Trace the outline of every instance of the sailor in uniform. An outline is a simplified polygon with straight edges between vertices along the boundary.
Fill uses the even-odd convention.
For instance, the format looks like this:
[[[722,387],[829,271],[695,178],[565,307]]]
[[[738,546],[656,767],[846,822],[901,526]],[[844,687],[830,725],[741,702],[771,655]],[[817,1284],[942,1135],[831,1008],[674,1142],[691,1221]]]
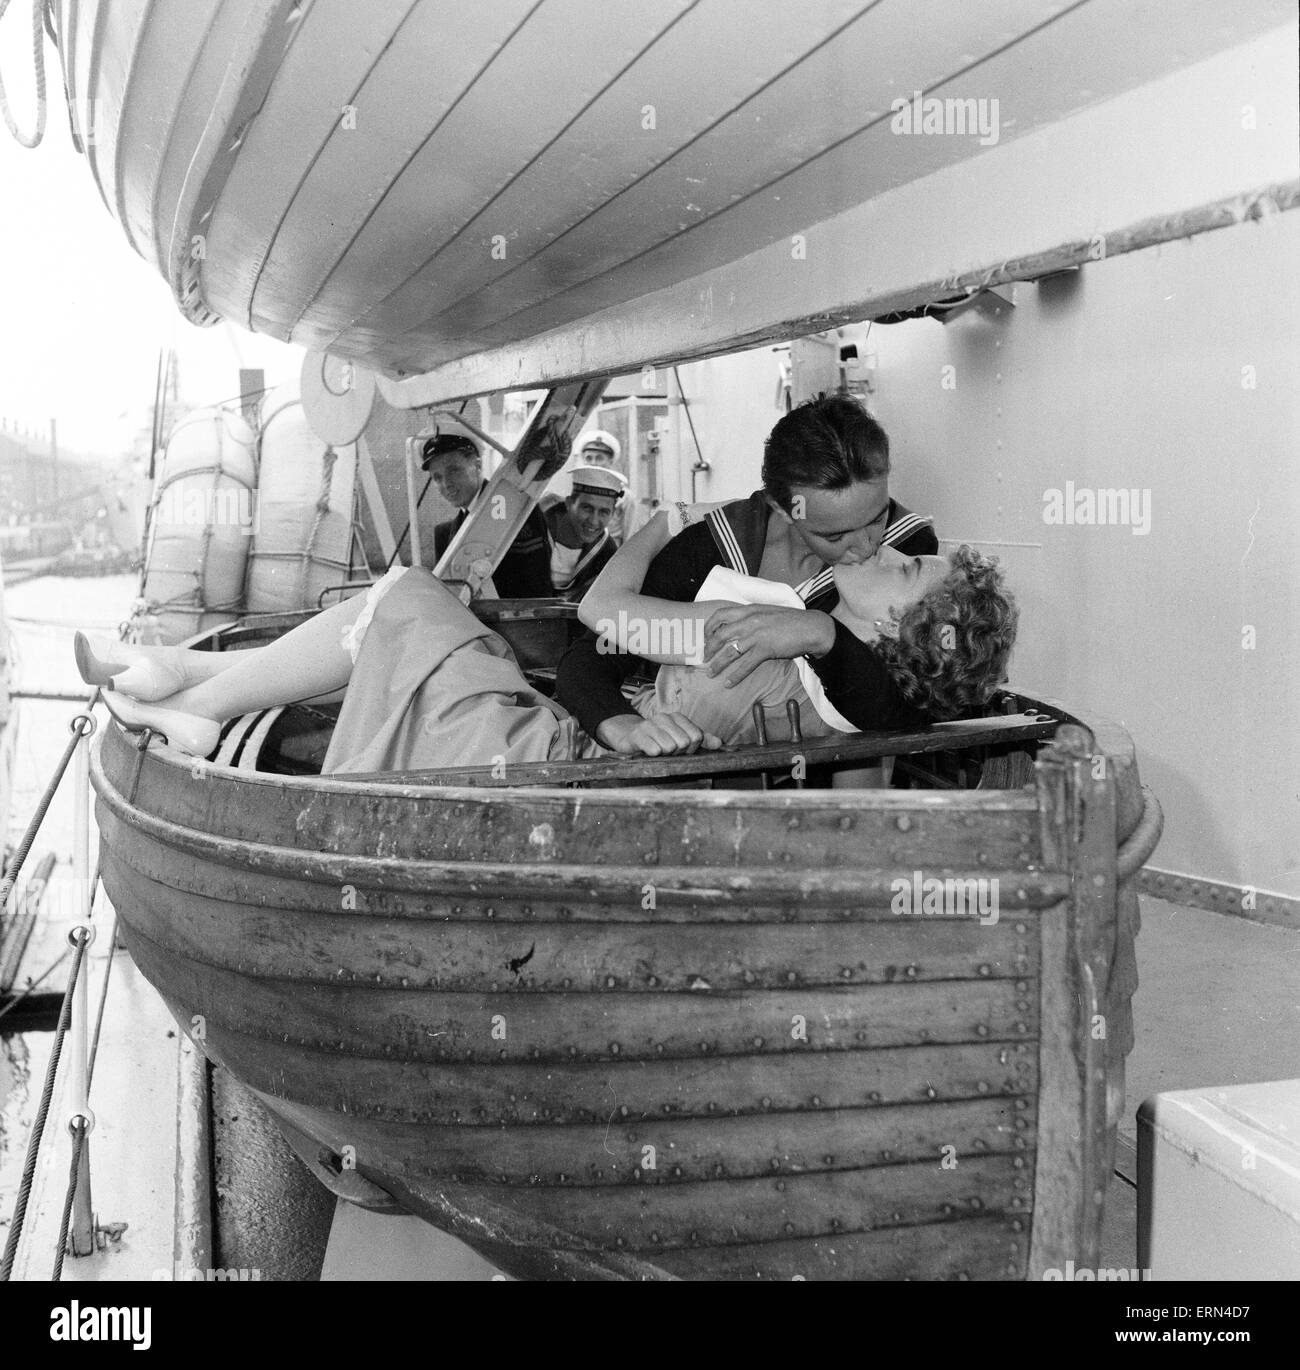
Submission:
[[[555,594],[575,602],[579,601],[617,550],[620,543],[609,533],[609,523],[627,487],[627,480],[619,473],[603,465],[585,464],[570,469],[572,484],[569,496],[546,509],[545,519],[550,539],[550,582]],[[615,455],[602,441],[584,444],[583,457]]]
[[[422,451],[421,464],[445,499],[458,508],[455,517],[437,524],[434,531],[434,561],[441,559],[456,533],[482,499],[488,484],[482,473],[481,450],[467,434],[454,432],[441,434],[426,440]],[[550,538],[542,512],[535,508],[493,572],[492,581],[499,598],[535,598],[549,596],[549,550]]]

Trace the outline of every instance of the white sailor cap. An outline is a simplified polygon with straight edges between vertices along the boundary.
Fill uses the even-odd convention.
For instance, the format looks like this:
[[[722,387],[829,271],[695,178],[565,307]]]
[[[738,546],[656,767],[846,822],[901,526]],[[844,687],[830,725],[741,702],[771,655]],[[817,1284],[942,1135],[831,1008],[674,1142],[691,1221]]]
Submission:
[[[585,493],[610,497],[617,501],[625,492],[628,481],[619,473],[606,467],[595,465],[581,465],[570,468],[568,473],[572,478],[571,494]]]

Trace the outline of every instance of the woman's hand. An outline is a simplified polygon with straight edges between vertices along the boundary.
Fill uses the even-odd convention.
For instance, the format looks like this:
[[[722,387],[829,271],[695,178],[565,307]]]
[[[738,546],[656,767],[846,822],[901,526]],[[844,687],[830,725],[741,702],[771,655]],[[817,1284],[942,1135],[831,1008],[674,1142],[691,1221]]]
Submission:
[[[731,605],[718,610],[709,618],[705,628],[704,663],[711,677],[721,676],[728,688],[742,681],[761,663],[773,659],[791,659],[806,655],[821,656],[830,651],[835,641],[834,620],[823,612],[761,605]]]
[[[596,730],[596,740],[602,745],[620,754],[631,755],[661,756],[694,753],[700,749],[717,750],[723,745],[717,736],[705,733],[684,714],[670,713],[647,719],[636,714],[618,715],[605,720]]]

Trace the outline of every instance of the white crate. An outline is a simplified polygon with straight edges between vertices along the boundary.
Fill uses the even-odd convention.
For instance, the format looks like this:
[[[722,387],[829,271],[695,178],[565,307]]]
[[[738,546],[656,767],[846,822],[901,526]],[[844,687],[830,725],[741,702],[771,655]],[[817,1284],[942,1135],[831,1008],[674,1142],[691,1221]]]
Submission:
[[[1152,1280],[1300,1280],[1300,1079],[1159,1094],[1146,1101],[1138,1112],[1139,1192],[1138,1260]]]

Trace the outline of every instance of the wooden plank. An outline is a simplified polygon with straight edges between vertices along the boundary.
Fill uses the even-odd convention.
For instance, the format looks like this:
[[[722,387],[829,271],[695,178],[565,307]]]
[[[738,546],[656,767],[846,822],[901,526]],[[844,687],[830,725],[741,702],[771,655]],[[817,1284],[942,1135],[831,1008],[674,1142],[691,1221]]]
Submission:
[[[648,912],[640,923],[609,926],[383,919],[259,909],[192,894],[178,902],[172,891],[117,865],[112,878],[115,903],[131,905],[130,923],[172,953],[215,964],[242,964],[250,976],[329,982],[346,966],[349,977],[381,987],[486,993],[517,991],[721,992],[781,988],[793,973],[804,986],[1025,978],[1033,932],[1017,933],[1009,921],[986,927],[974,920],[895,918],[891,921],[753,925],[733,922],[674,925],[669,937]],[[1014,926],[1025,926],[1031,916],[1022,913]]]
[[[733,24],[746,32],[747,61],[733,64],[723,57],[717,4],[695,11],[697,51],[648,86],[630,72],[637,89],[670,90],[692,69],[725,66],[750,79],[743,99],[652,167],[526,256],[526,240],[513,268],[475,290],[455,289],[455,256],[448,262],[458,303],[407,323],[406,356],[393,346],[401,314],[380,313],[371,334],[391,340],[381,354],[388,366],[409,366],[446,339],[474,338],[487,345],[535,333],[683,279],[805,230],[808,225],[983,150],[974,137],[901,138],[892,131],[891,103],[900,93],[899,72],[907,70],[905,93],[942,89],[947,96],[1014,90],[1018,135],[1061,110],[1060,86],[1024,80],[1024,63],[1062,61],[1053,21],[1071,6],[1064,0],[994,0],[966,9],[869,5],[829,41],[816,43],[808,12],[773,8],[768,16],[732,0]],[[780,40],[781,23],[789,30],[770,75],[762,70],[770,43]],[[823,32],[845,15],[817,7]],[[1108,74],[1093,64],[1089,76],[1099,97]],[[531,189],[531,200],[547,205],[547,187]],[[917,45],[918,24],[927,28],[926,43]],[[1050,46],[1056,60],[1031,55]],[[851,80],[853,99],[837,94]],[[709,75],[708,86],[728,83]]]
[[[716,1182],[633,1184],[599,1189],[599,1199],[580,1188],[557,1187],[491,1188],[491,1199],[521,1215],[550,1224],[568,1237],[568,1243],[593,1242],[650,1256],[657,1250],[869,1231],[887,1227],[911,1227],[955,1217],[1029,1210],[1028,1183],[1017,1164],[1021,1156],[973,1157],[946,1171],[936,1162],[832,1173],[820,1173]],[[478,1186],[438,1185],[470,1209],[482,1191]]]
[[[352,985],[344,971],[329,985],[254,979],[240,972],[173,956],[123,918],[125,939],[144,972],[186,1021],[194,1014],[268,1040],[336,1050],[347,1055],[394,1055],[415,1061],[603,1061],[848,1050],[854,1048],[973,1042],[1028,1042],[1037,1035],[1037,1010],[1030,990],[1016,990],[1017,981],[936,982],[719,994],[448,993],[412,990],[378,990],[361,982]]]
[[[930,870],[940,852],[946,869],[1022,870],[1039,859],[1034,803],[1030,794],[974,791],[956,795],[885,791],[757,792],[612,790],[527,792],[526,802],[512,801],[491,791],[448,790],[246,775],[205,766],[164,750],[145,757],[135,806],[126,806],[120,791],[130,783],[137,753],[115,727],[110,727],[92,769],[104,819],[127,818],[132,828],[199,855],[267,869],[297,861],[298,877],[438,888],[431,868],[476,862],[482,870],[513,863],[547,869],[571,862],[590,867],[654,867],[661,871],[679,866],[835,870],[867,866]],[[294,843],[294,848],[267,846],[267,836]]]
[[[605,1188],[643,1183],[669,1187],[704,1181],[724,1183],[772,1175],[832,1174],[909,1164],[954,1168],[985,1156],[1006,1155],[1030,1161],[1034,1138],[1028,1118],[1016,1110],[1010,1098],[847,1110],[814,1109],[725,1119],[660,1118],[629,1122],[602,1120],[586,1125],[512,1127],[400,1124],[338,1114],[326,1125],[315,1107],[281,1102],[276,1106],[312,1134],[331,1126],[354,1150],[358,1165],[452,1183]]]
[[[447,87],[447,103],[423,129],[412,130],[403,141],[410,154],[359,223],[345,221],[348,233],[338,236],[339,258],[322,291],[301,310],[301,327],[322,338],[327,351],[333,336],[364,319],[371,306],[412,276],[435,248],[467,232],[483,257],[493,260],[493,235],[516,238],[522,218],[496,213],[495,202],[525,167],[563,137],[573,118],[689,7],[686,0],[648,6],[621,6],[613,23],[606,0],[549,0],[530,7],[463,89]],[[428,63],[430,52],[460,46],[460,30],[474,21],[461,7],[419,55]],[[582,184],[587,170],[569,157],[553,192],[568,201]],[[396,120],[429,108],[427,77],[408,104],[391,111]],[[361,109],[383,97],[368,84],[356,97]],[[631,141],[640,137],[640,118],[625,131]],[[445,42],[448,31],[457,33],[457,43]],[[534,201],[532,215],[545,210]],[[848,0],[832,0],[836,10]]]
[[[819,4],[814,10],[746,4],[744,0],[716,0],[692,7],[580,110],[557,138],[520,169],[462,235],[438,240],[437,250],[368,312],[363,321],[367,333],[392,339],[409,331],[443,339],[461,336],[511,308],[523,308],[592,272],[621,265],[627,258],[732,204],[757,186],[815,156],[890,101],[882,87],[896,78],[901,56],[893,42],[914,39],[916,18],[856,0]],[[912,79],[923,88],[950,72],[959,56],[1001,40],[991,35],[1024,23],[1026,0],[1000,0],[1001,14],[953,17],[918,56]],[[511,225],[509,259],[503,263],[482,250],[484,239],[502,224]],[[824,96],[850,70],[857,75],[856,99],[846,109]],[[724,57],[732,36],[744,30],[746,60],[737,63]],[[1061,5],[1029,0],[1038,18]],[[655,116],[647,128],[646,101]]]
[[[1045,860],[1067,862],[1073,878],[1072,898],[1042,915],[1039,1147],[1034,1178],[1035,1208],[1030,1260],[1030,1278],[1042,1278],[1045,1269],[1063,1269],[1067,1260],[1092,1270],[1097,1267],[1102,1207],[1109,1178],[1106,1173],[1105,1038],[1097,1038],[1098,1022],[1106,1029],[1100,990],[1107,978],[1109,947],[1113,946],[1115,907],[1115,781],[1107,766],[1094,771],[1091,733],[1068,724],[1039,763],[1040,804],[1043,812]]]
[[[881,923],[895,921],[893,881],[902,878],[911,885],[917,872],[853,872],[819,877],[816,872],[763,867],[742,875],[717,867],[658,867],[650,881],[644,868],[457,863],[341,859],[325,866],[304,863],[301,854],[281,851],[277,861],[261,864],[265,849],[240,848],[243,866],[221,854],[142,841],[107,857],[181,895],[200,895],[252,907],[337,915],[346,912],[372,919],[407,919],[514,925],[519,933],[537,924],[646,923],[648,893],[654,891],[656,924]],[[926,868],[931,875],[998,881],[1000,917],[1052,905],[1069,890],[1063,875],[983,868],[957,873]],[[103,813],[100,829],[115,843],[130,830],[111,814]]]
[[[668,1251],[656,1256],[657,1263],[681,1279],[738,1280],[864,1280],[879,1281],[920,1280],[1012,1280],[1024,1278],[1028,1216],[996,1214],[949,1222],[805,1239]]]
[[[1056,732],[1057,720],[1019,715],[936,724],[920,729],[844,734],[794,743],[787,740],[689,756],[536,763],[509,767],[504,776],[489,766],[387,773],[382,777],[391,783],[443,786],[471,785],[504,788],[537,785],[620,782],[631,784],[659,777],[684,777],[760,771],[792,772],[798,759],[807,767],[851,762],[887,756],[924,754],[1017,741],[1047,740]],[[381,778],[378,773],[356,774],[353,778],[364,781]]]
[[[327,1112],[376,1121],[505,1127],[551,1122],[621,1123],[668,1117],[715,1117],[788,1111],[816,1106],[828,1108],[883,1107],[907,1102],[930,1103],[983,1097],[1008,1099],[1033,1127],[1037,1076],[1036,1043],[970,1043],[855,1050],[851,1053],[815,1052],[750,1055],[734,1067],[709,1058],[592,1063],[550,1062],[543,1069],[530,1062],[425,1062],[388,1057],[344,1057],[333,1051],[280,1043],[274,1049],[242,1029],[241,1025],[208,1024],[206,1046],[245,1082],[268,1095]]]
[[[373,0],[361,7],[347,0],[314,0],[297,21],[297,31],[257,116],[242,130],[239,150],[207,224],[210,253],[203,277],[205,294],[242,326],[251,327],[254,289],[276,246],[282,222],[332,137],[354,152],[351,175],[336,184],[335,214],[340,216],[346,202],[364,199],[372,178],[385,172],[379,149],[387,146],[390,156],[400,156],[406,122],[379,127],[371,116],[363,120],[355,105],[358,91],[402,28],[410,32],[427,24],[426,35],[456,21],[454,5],[406,0]],[[428,44],[423,47],[428,95],[445,100],[444,66],[468,58],[460,44]],[[322,216],[316,220],[317,241],[303,247],[317,253],[342,221]],[[407,105],[406,120],[436,118],[432,99]],[[498,23],[505,5],[495,8],[492,19]],[[349,41],[337,41],[344,30]]]
[[[976,162],[960,163],[798,230],[803,240],[803,258],[794,261],[788,233],[730,263],[684,277],[680,260],[665,283],[616,306],[577,300],[582,322],[565,326],[520,314],[509,321],[509,338],[475,339],[479,350],[406,380],[380,380],[390,404],[418,404],[596,374],[612,374],[789,339],[917,305],[964,290],[1037,276],[1096,259],[1102,241],[1106,257],[1242,222],[1250,214],[1293,207],[1300,198],[1288,122],[1246,147],[1224,147],[1225,129],[1205,95],[1205,72],[1193,67],[1153,81],[1028,134],[985,149]],[[1293,91],[1291,44],[1273,34],[1220,55],[1214,63],[1213,86]],[[1212,155],[1188,159],[1185,148],[1201,136]],[[947,226],[956,218],[964,225],[957,256]],[[788,182],[776,191],[798,206],[799,196]],[[1005,206],[1029,202],[1032,214],[1008,214]],[[1130,133],[1136,126],[1149,134],[1135,143]],[[936,202],[948,207],[945,216],[933,215]]]

